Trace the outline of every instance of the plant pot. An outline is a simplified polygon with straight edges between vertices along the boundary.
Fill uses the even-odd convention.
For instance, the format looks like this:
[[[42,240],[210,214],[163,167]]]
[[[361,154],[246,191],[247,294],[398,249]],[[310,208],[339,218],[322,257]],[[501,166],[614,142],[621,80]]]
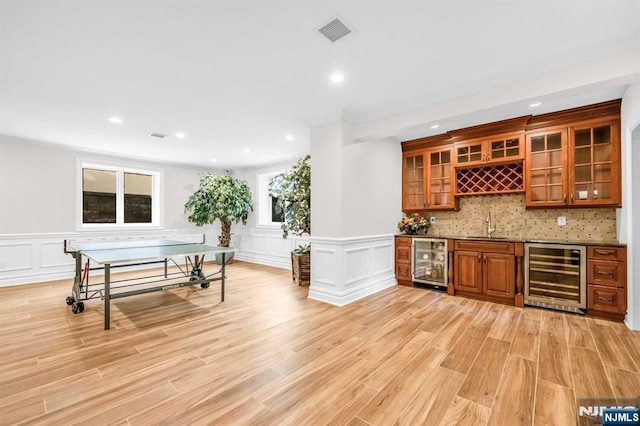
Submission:
[[[292,271],[293,281],[300,285],[310,285],[310,253],[299,254],[291,253],[292,267]]]

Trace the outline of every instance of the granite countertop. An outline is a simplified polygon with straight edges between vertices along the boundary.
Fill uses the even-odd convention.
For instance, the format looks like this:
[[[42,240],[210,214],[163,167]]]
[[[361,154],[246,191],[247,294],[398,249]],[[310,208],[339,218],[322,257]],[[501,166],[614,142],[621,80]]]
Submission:
[[[446,239],[467,240],[486,241],[509,242],[537,243],[560,244],[585,245],[592,245],[611,246],[626,247],[626,244],[615,240],[562,240],[531,238],[520,238],[492,237],[490,238],[482,236],[466,236],[444,235],[429,235],[425,234],[417,235],[408,235],[401,233],[395,235],[408,236],[416,238],[439,238]]]

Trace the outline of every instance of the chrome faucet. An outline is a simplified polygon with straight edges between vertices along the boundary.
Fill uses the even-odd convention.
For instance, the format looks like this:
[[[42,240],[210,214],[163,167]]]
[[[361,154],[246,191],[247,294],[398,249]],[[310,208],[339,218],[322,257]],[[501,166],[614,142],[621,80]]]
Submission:
[[[487,230],[488,238],[490,238],[492,237],[492,233],[497,229],[494,227],[492,227],[491,220],[490,212],[488,212],[487,216],[485,221],[487,222]]]

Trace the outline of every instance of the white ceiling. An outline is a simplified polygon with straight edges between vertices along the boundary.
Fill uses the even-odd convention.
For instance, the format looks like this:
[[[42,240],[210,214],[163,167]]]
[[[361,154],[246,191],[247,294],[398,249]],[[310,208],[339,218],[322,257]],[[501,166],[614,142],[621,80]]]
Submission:
[[[131,157],[190,164],[200,167],[241,169],[307,154],[311,127],[339,119],[362,126],[401,112],[458,99],[463,104],[465,96],[524,79],[640,46],[640,0],[465,0],[455,1],[395,0],[214,0],[208,1],[74,0],[0,0],[0,133]],[[594,90],[549,97],[545,111],[618,97],[624,93],[625,81]],[[354,30],[333,45],[316,31],[336,15]],[[487,121],[497,116],[489,110],[464,121],[454,116],[438,118],[452,126]],[[417,137],[430,132],[417,129],[394,133],[395,139]],[[347,76],[342,85],[331,85],[328,77],[337,69]],[[497,100],[494,109],[511,116],[532,113],[522,110],[507,111]],[[162,140],[148,137],[152,131],[170,135]],[[124,122],[115,126],[107,119],[118,115]],[[175,138],[175,132],[185,132],[185,139]]]

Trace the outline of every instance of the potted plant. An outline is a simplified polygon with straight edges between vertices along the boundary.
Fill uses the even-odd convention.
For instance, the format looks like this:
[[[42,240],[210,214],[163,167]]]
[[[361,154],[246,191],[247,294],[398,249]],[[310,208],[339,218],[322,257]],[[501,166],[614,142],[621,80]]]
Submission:
[[[297,235],[310,234],[311,230],[311,213],[310,209],[311,199],[311,175],[310,156],[308,155],[296,162],[290,170],[275,176],[269,184],[269,195],[276,199],[276,211],[283,214],[283,222],[281,226],[283,233],[283,238],[287,238],[289,234]],[[291,254],[293,279],[300,285],[310,283],[310,244],[294,249]]]
[[[246,225],[249,212],[253,211],[253,201],[251,192],[247,182],[228,175],[218,176],[206,172],[201,177],[198,190],[192,194],[185,204],[185,213],[189,214],[188,221],[197,225],[213,224],[218,218],[221,223],[221,232],[219,236],[219,247],[229,247],[231,238],[231,224],[241,222]],[[233,256],[229,256],[227,264],[232,261]],[[217,257],[218,264],[222,261]]]
[[[413,213],[413,215],[404,217],[398,222],[398,226],[399,230],[409,235],[420,234],[424,234],[429,230],[430,224],[428,220],[417,213]]]

